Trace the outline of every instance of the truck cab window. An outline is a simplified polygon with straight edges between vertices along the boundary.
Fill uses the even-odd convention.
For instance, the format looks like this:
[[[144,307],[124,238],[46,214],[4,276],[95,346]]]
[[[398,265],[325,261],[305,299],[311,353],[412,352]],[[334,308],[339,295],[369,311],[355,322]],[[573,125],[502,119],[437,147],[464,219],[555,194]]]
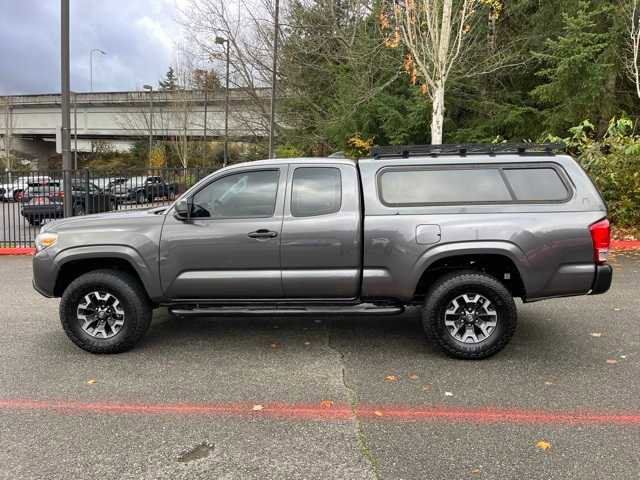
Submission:
[[[252,171],[229,175],[212,182],[194,195],[192,217],[209,218],[256,218],[273,216],[276,200],[279,175],[279,170],[267,170],[263,171]]]
[[[305,217],[331,214],[339,211],[341,207],[342,195],[342,183],[340,169],[331,167],[302,167],[296,169],[293,175],[291,203],[291,212],[294,217]]]

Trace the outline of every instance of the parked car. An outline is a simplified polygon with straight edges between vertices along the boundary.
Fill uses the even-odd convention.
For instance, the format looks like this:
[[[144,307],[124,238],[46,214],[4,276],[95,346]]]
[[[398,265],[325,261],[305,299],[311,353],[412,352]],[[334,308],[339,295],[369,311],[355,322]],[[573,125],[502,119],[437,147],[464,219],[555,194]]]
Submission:
[[[52,200],[58,200],[62,198],[61,181],[47,180],[49,181],[37,182],[31,182],[26,189],[22,191],[18,197],[18,200],[25,203],[36,197],[46,197]]]
[[[605,203],[583,169],[569,155],[554,154],[551,146],[477,146],[397,147],[377,150],[374,157],[356,162],[344,159],[275,159],[235,165],[220,170],[200,181],[169,207],[59,221],[45,226],[36,241],[37,253],[33,258],[34,288],[47,297],[61,297],[60,318],[68,337],[81,348],[94,353],[115,353],[132,348],[147,331],[154,307],[165,306],[177,317],[240,315],[388,315],[401,313],[407,306],[421,306],[424,332],[451,357],[476,360],[493,355],[507,345],[515,331],[517,319],[515,296],[527,302],[559,297],[604,293],[610,288],[613,268],[606,262],[611,236]]]
[[[116,197],[119,201],[134,201],[139,204],[152,201],[157,198],[167,199],[171,200],[175,198],[176,188],[175,184],[165,182],[160,176],[149,176],[147,177],[134,177],[130,178],[125,182],[118,182],[110,190]]]
[[[0,186],[0,188],[5,191],[2,196],[4,201],[19,201],[24,191],[28,188],[30,184],[35,184],[43,182],[47,182],[51,180],[50,176],[42,175],[35,175],[33,176],[26,176],[18,177],[7,183]]]
[[[129,177],[112,177],[114,178],[109,178],[106,184],[106,190],[110,191],[115,187],[119,185],[123,184],[129,181]]]
[[[22,208],[22,214],[31,225],[40,225],[47,220],[64,217],[64,193],[59,183],[52,185],[43,186],[27,190],[28,201]],[[72,183],[72,191],[73,201],[72,206],[74,216],[81,216],[86,214],[101,213],[116,210],[118,205],[115,197],[108,192],[100,189],[94,184],[75,179]]]

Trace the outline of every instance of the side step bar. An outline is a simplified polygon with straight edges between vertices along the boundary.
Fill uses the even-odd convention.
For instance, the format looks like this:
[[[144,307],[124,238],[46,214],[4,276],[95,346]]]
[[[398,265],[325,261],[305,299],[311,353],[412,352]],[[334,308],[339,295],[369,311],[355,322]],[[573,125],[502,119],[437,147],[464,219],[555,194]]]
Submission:
[[[353,305],[313,305],[309,306],[273,305],[239,306],[213,306],[197,305],[192,308],[186,307],[168,307],[171,313],[179,317],[205,317],[228,316],[279,316],[318,315],[396,315],[404,312],[404,306],[388,305],[379,305],[371,303],[362,303]]]

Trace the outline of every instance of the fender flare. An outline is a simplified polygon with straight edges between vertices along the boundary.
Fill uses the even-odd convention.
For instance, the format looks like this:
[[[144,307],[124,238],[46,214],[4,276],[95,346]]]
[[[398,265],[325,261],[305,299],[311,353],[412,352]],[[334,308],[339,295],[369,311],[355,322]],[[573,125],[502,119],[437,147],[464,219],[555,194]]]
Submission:
[[[138,251],[131,247],[126,245],[112,244],[96,245],[74,247],[63,250],[56,255],[54,259],[56,282],[60,271],[64,265],[77,260],[79,261],[93,259],[117,258],[126,261],[134,269],[141,281],[146,292],[151,299],[157,299],[163,297],[159,284],[159,275],[156,269],[149,266]]]
[[[472,242],[456,242],[437,245],[424,252],[416,261],[411,272],[411,281],[414,291],[425,271],[436,262],[446,258],[467,255],[501,255],[511,260],[515,266],[521,278],[526,292],[529,291],[530,286],[528,285],[526,272],[530,269],[530,264],[524,252],[516,245],[510,242],[500,241],[474,241]]]

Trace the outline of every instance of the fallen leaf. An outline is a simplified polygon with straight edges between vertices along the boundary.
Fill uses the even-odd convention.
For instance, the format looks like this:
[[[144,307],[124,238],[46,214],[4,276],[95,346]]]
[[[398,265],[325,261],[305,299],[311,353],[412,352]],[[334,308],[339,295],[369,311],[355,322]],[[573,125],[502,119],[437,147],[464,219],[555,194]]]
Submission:
[[[550,381],[545,381],[544,384],[548,386],[554,385],[554,383]]]
[[[408,378],[412,380],[417,380],[419,378],[417,374],[413,373],[409,375]]]
[[[453,393],[451,392],[445,391],[444,395],[450,397],[454,396],[453,395]]]
[[[379,417],[382,417],[384,415],[383,412],[379,411],[380,410],[375,410],[374,412],[374,416],[375,415]]]
[[[385,377],[385,381],[391,382],[395,382],[398,381],[398,377],[395,375],[389,375]]]
[[[264,409],[263,405],[257,404],[252,407],[253,412],[254,411],[260,411]]]
[[[427,385],[423,385],[422,390],[425,391],[431,391],[432,387],[432,385],[430,384],[425,384]]]
[[[320,403],[320,404],[322,408],[330,408],[333,406],[334,402],[331,400],[322,400]]]
[[[91,384],[90,385],[98,383],[97,382],[97,380],[95,379],[91,379],[87,381],[87,384]]]
[[[607,359],[606,362],[608,364],[616,364],[619,362],[615,359]]]
[[[589,334],[593,337],[597,338],[602,337],[602,333],[596,332],[592,332],[594,333]]]
[[[271,343],[270,347],[275,349],[280,347],[281,346],[277,343]]]
[[[616,313],[617,312],[621,311],[621,308],[615,308],[613,309]]]
[[[471,473],[474,474],[480,474],[481,472],[481,470],[476,468],[476,469],[471,470]]]
[[[536,443],[536,447],[544,451],[548,450],[552,447],[551,443],[544,440],[541,440]]]

